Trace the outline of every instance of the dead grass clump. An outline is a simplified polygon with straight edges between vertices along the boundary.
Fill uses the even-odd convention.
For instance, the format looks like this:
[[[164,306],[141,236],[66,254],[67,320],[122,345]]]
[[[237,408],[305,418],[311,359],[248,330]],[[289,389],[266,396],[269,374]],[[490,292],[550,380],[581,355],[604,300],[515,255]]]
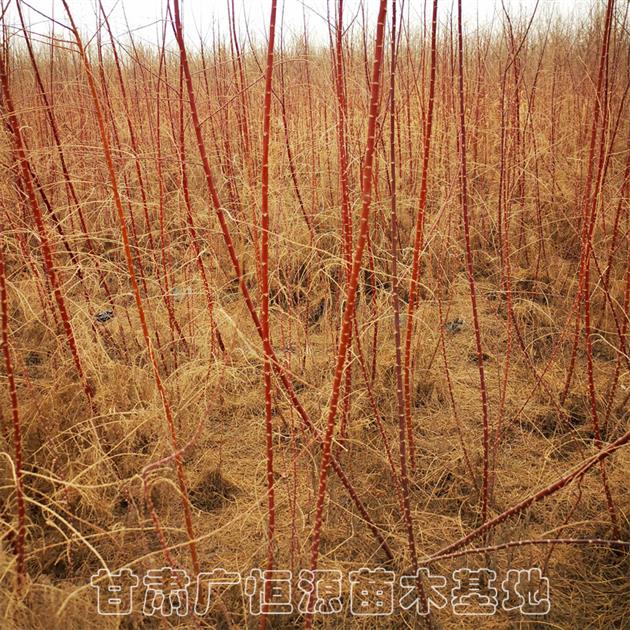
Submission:
[[[412,399],[414,409],[428,408],[431,409],[438,408],[446,404],[447,399],[446,384],[440,379],[435,378],[431,374],[427,373],[418,377],[415,386],[413,400]]]
[[[220,508],[234,499],[240,490],[235,484],[226,479],[219,468],[215,468],[204,473],[195,486],[192,487],[190,496],[192,504],[197,508],[206,512],[211,512]]]
[[[546,304],[523,298],[516,298],[513,304],[513,313],[523,342],[534,360],[540,361],[548,357],[557,338],[559,326],[549,308]]]
[[[573,262],[579,261],[580,255],[580,236],[576,226],[579,222],[576,220],[575,209],[568,207],[557,208],[553,208],[554,214],[558,217],[553,225],[553,229],[549,235],[554,248],[554,252],[563,259]]]

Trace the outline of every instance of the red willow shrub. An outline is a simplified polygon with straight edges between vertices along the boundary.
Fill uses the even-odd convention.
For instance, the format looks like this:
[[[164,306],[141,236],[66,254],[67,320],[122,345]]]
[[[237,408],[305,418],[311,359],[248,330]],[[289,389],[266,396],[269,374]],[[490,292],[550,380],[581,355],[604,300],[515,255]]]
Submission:
[[[4,13],[1,74],[3,126],[0,285],[3,360],[0,423],[12,457],[6,455],[9,563],[28,609],[40,594],[76,583],[91,566],[83,551],[116,566],[144,565],[154,556],[198,571],[222,552],[226,562],[312,570],[367,562],[406,572],[479,553],[495,564],[539,555],[544,571],[566,571],[567,583],[588,574],[583,590],[618,570],[607,553],[627,549],[627,498],[622,469],[627,457],[627,341],[630,274],[627,17],[613,0],[579,24],[539,27],[538,11],[521,18],[504,5],[499,29],[466,31],[461,0],[451,20],[441,19],[436,0],[419,10],[411,1],[379,0],[376,16],[346,0],[331,3],[322,45],[308,26],[308,5],[299,36],[288,37],[280,2],[263,4],[267,36],[259,41],[233,0],[226,0],[227,24],[195,44],[184,24],[182,1],[166,2],[156,50],[145,45],[133,29],[121,37],[103,2],[94,39],[82,38],[66,1],[69,39],[42,36],[30,24],[26,3],[17,5],[16,24]],[[627,611],[591,588],[601,607],[568,610],[563,598],[549,623],[619,624]],[[317,624],[311,600],[290,623]],[[212,622],[233,624],[225,601],[217,602]],[[609,513],[611,540],[598,532],[604,505]],[[435,609],[425,624],[436,627],[446,613]],[[62,609],[87,589],[72,587]],[[417,578],[419,605],[426,605],[425,585]],[[260,627],[273,623],[263,604]]]
[[[160,373],[150,337],[145,311],[136,277],[124,212],[113,161],[109,138],[101,109],[99,97],[92,68],[84,48],[81,38],[74,22],[66,0],[63,0],[64,5],[87,77],[100,134],[104,157],[109,174],[122,238],[129,276],[131,283],[143,336],[153,373],[154,378],[163,408],[175,456],[175,464],[181,497],[190,552],[194,571],[199,573],[199,565],[193,530],[192,519],[185,472],[178,448],[177,432],[175,427],[172,409]]]

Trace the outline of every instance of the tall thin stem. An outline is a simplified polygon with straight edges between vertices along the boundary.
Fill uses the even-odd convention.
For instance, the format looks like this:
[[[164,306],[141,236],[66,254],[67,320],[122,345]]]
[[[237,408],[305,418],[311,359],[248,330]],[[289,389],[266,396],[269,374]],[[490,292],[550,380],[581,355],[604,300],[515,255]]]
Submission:
[[[370,101],[368,122],[367,145],[363,163],[362,204],[357,242],[350,276],[348,281],[345,306],[343,315],[334,375],[322,451],[314,527],[311,539],[310,570],[315,571],[318,565],[319,548],[323,523],[323,513],[331,456],[332,440],[340,393],[340,386],[349,343],[356,300],[357,288],[362,259],[368,236],[369,216],[372,198],[372,179],[375,143],[378,110],[387,0],[380,0],[377,24],[372,75],[370,86]],[[312,627],[312,614],[306,614],[305,627]]]
[[[470,225],[468,204],[466,146],[465,105],[463,62],[462,1],[458,0],[457,12],[458,18],[457,30],[458,64],[459,147],[460,157],[460,198],[464,231],[466,264],[466,268],[469,285],[475,338],[476,345],[482,407],[483,439],[483,468],[481,518],[484,523],[487,519],[488,503],[489,453],[489,408],[484,366],[484,362],[477,302],[475,278],[473,272],[473,264],[470,240]]]
[[[275,501],[274,492],[273,443],[272,396],[272,350],[270,338],[269,307],[269,159],[271,106],[277,0],[272,0],[269,27],[269,35],[264,98],[261,191],[261,237],[260,260],[261,302],[261,322],[264,357],[263,363],[265,410],[265,421],[267,472],[268,517],[268,536],[267,569],[272,570],[274,561]],[[267,602],[271,593],[271,581],[265,581],[265,601]],[[267,608],[264,608],[260,623],[261,630],[265,628]]]

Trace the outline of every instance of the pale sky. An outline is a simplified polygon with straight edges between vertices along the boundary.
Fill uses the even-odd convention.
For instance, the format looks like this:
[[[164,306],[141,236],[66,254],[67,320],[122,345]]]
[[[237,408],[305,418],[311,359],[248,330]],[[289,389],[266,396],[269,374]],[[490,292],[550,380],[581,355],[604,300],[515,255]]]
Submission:
[[[135,38],[154,45],[158,40],[167,0],[102,0],[117,38],[129,32],[125,22],[125,15]],[[278,0],[278,23],[284,14],[284,32],[287,39],[293,34],[303,32],[303,20],[306,19],[309,36],[313,42],[326,43],[328,36],[326,17],[328,4],[332,15],[335,11],[336,0]],[[199,41],[199,33],[211,42],[213,29],[228,36],[227,0],[184,0],[184,22],[188,40],[193,44]],[[260,41],[266,36],[271,0],[234,0],[241,39],[245,37],[245,19],[253,37]],[[538,0],[537,21],[544,24],[550,15],[579,16],[599,4],[598,0]],[[463,11],[469,28],[498,21],[502,14],[501,0],[464,0]],[[95,32],[98,3],[93,0],[68,0],[74,18],[83,33],[89,36]],[[25,0],[29,5],[38,11],[62,23],[66,23],[65,14],[61,0]],[[33,32],[44,34],[50,32],[50,21],[23,5]],[[504,0],[511,15],[522,12],[531,16],[537,0]],[[410,7],[411,25],[422,25],[425,0],[404,0],[405,5]],[[344,0],[344,20],[347,26],[355,15],[361,20],[359,10],[361,0]],[[366,8],[369,25],[373,26],[379,0],[362,0]],[[440,15],[443,20],[451,11],[455,13],[455,0],[440,0]],[[9,8],[9,23],[18,25],[15,11]],[[166,36],[172,41],[170,26]],[[426,0],[428,15],[431,2]],[[62,30],[56,27],[57,35]],[[399,7],[403,0],[398,0]]]

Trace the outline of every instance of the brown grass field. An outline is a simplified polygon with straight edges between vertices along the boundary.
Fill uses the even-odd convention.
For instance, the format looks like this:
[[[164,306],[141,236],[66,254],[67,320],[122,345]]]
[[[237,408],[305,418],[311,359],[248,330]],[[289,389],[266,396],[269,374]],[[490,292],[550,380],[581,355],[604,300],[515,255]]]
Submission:
[[[460,3],[371,0],[350,10],[341,0],[331,0],[324,35],[284,30],[282,3],[260,2],[267,36],[256,38],[237,17],[239,2],[225,1],[227,20],[201,39],[182,17],[179,0],[166,0],[155,46],[115,31],[102,7],[95,30],[73,22],[78,3],[62,1],[55,16],[39,15],[40,31],[30,28],[26,1],[3,2],[0,53],[0,310],[2,325],[0,376],[0,629],[31,630],[194,628],[630,628],[630,39],[627,0],[606,0],[569,19],[501,4],[491,26],[462,22]],[[353,615],[349,574],[362,568],[391,570],[395,577],[393,614]],[[274,615],[272,582],[257,584],[263,615],[252,614],[245,578],[252,569],[293,571],[291,612]],[[342,571],[339,612],[323,616],[300,587],[300,570]],[[97,600],[124,568],[140,577],[127,613],[99,615]],[[501,598],[507,572],[532,568],[548,579],[550,611],[539,605],[545,588],[533,585],[528,610],[522,584],[511,609]],[[194,609],[197,577],[218,568],[241,573],[241,587],[215,587],[204,611]],[[427,574],[411,581],[420,606],[429,601],[430,616],[397,605],[404,591],[399,579],[422,568],[445,578],[443,609]],[[146,614],[144,574],[166,566],[174,570],[161,614]],[[455,614],[457,575],[487,569],[467,614]],[[189,610],[169,608],[169,593],[187,588]],[[496,588],[493,615],[483,604]]]

